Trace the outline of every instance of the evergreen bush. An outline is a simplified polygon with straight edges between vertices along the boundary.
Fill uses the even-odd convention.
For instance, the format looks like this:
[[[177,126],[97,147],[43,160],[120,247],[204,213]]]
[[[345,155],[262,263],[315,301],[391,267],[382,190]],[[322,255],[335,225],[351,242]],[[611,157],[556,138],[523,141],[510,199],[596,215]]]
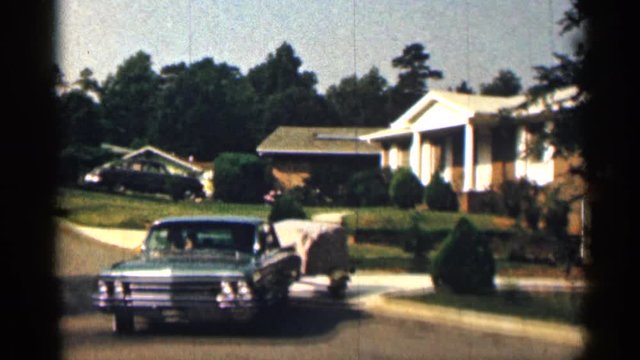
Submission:
[[[463,217],[458,222],[451,233],[444,241],[432,259],[432,268],[431,275],[433,284],[437,289],[444,287],[457,293],[470,294],[485,293],[495,289],[494,279],[495,273],[495,261],[488,242],[479,234],[477,230],[469,220]]]
[[[424,199],[430,209],[440,211],[458,211],[459,205],[456,193],[454,192],[450,183],[445,182],[439,172],[433,174],[429,183],[426,187],[424,193]]]
[[[409,168],[400,168],[394,172],[389,187],[389,194],[391,199],[394,204],[401,208],[411,208],[421,202],[423,194],[423,187],[416,175]]]
[[[265,193],[266,193],[272,188],[273,178],[264,162],[255,155],[246,153],[223,153],[215,159],[214,167],[215,171],[214,174],[215,198],[227,202],[252,203],[261,202]]]
[[[269,216],[269,221],[273,222],[282,220],[287,219],[307,219],[307,216],[303,209],[302,205],[296,200],[294,196],[285,193],[277,198],[274,203]]]
[[[372,169],[359,172],[350,177],[346,185],[346,192],[345,197],[346,205],[351,206],[376,206],[388,204],[389,200],[388,192],[389,182],[385,177],[382,170],[378,169]]]

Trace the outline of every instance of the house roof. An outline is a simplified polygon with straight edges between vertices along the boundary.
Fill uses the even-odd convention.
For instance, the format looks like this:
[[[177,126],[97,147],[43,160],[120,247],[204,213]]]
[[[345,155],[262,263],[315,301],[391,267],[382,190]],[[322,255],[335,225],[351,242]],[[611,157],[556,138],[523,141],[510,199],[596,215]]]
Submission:
[[[200,172],[204,170],[203,168],[185,159],[181,158],[174,154],[169,153],[149,145],[141,148],[137,150],[130,152],[123,157],[123,159],[128,159],[136,156],[146,152],[150,152],[165,158],[174,163],[180,166],[187,168],[191,170]]]
[[[339,155],[370,155],[379,154],[380,148],[375,144],[368,144],[358,139],[360,135],[382,130],[385,128],[355,127],[306,127],[280,126],[272,133],[257,147],[257,151],[260,155],[265,154],[316,154]]]
[[[515,116],[525,116],[539,113],[549,108],[556,109],[561,105],[573,105],[577,87],[567,87],[550,93],[545,96],[534,101],[530,100],[526,95],[519,95],[507,97],[464,94],[440,90],[431,90],[397,119],[391,123],[390,128],[361,136],[361,140],[378,140],[409,135],[414,131],[414,126],[422,119],[422,128],[416,131],[422,131],[430,127],[429,122],[434,121],[433,126],[439,128],[458,126],[468,122],[474,117],[480,117],[484,118],[497,115],[502,110],[511,110]],[[431,118],[424,117],[432,109],[439,115],[430,114]],[[443,107],[447,109],[448,115],[441,115]]]

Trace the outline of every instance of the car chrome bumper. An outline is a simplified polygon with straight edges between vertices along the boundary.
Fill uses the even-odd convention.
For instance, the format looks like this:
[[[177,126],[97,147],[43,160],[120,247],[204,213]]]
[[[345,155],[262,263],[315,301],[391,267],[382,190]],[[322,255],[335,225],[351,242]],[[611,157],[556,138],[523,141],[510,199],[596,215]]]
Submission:
[[[206,299],[176,299],[168,297],[164,298],[131,298],[131,297],[119,298],[93,295],[93,306],[103,312],[111,313],[120,312],[129,312],[135,315],[139,315],[151,317],[176,318],[185,318],[190,320],[201,319],[217,319],[248,320],[256,315],[263,305],[254,300],[236,300],[220,302],[210,298]]]

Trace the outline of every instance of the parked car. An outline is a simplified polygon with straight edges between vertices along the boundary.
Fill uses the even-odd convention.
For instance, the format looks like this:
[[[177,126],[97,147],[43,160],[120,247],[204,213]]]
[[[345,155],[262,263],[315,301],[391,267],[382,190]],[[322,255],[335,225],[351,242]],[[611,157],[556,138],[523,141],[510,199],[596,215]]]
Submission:
[[[83,181],[85,185],[102,187],[114,191],[120,191],[129,190],[148,193],[153,193],[168,194],[175,200],[190,198],[205,197],[203,186],[199,179],[193,176],[184,176],[176,174],[172,174],[163,163],[151,160],[141,159],[131,159],[118,161],[106,164],[95,169],[86,174]]]
[[[140,316],[152,321],[185,320],[189,321],[216,320],[248,321],[261,311],[275,305],[284,303],[288,298],[290,285],[300,278],[301,260],[294,250],[281,247],[272,225],[256,217],[175,217],[157,221],[152,225],[144,242],[140,255],[129,261],[117,263],[101,272],[98,281],[98,290],[93,297],[93,305],[102,311],[113,314],[113,332],[130,332],[134,330],[134,316]]]

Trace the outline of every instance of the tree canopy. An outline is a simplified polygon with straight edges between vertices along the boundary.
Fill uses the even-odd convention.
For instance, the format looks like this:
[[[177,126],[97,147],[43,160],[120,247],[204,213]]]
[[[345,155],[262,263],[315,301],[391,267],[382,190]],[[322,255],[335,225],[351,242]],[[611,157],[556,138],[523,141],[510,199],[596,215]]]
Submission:
[[[499,71],[498,75],[489,83],[484,83],[480,85],[480,92],[482,95],[501,96],[511,96],[519,94],[522,89],[521,80],[512,70],[504,69]]]

